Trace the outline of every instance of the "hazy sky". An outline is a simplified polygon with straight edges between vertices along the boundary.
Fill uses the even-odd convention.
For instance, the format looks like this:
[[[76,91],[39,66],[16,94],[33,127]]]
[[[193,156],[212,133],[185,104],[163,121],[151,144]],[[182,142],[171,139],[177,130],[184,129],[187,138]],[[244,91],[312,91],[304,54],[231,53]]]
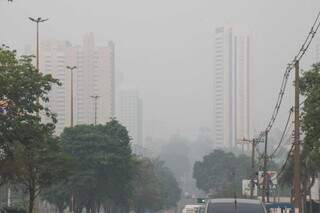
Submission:
[[[252,80],[252,107],[253,129],[259,130],[265,126],[273,107],[285,66],[290,61],[304,39],[320,7],[320,0],[183,0],[15,0],[11,4],[4,0],[0,0],[0,43],[4,43],[14,48],[20,49],[29,44],[33,45],[35,37],[35,26],[28,21],[28,16],[50,18],[49,22],[41,25],[41,39],[47,39],[54,38],[62,40],[68,40],[74,44],[80,43],[83,35],[88,32],[94,32],[98,45],[106,45],[109,40],[113,40],[116,45],[116,71],[124,73],[126,83],[137,87],[144,101],[145,136],[150,135],[166,137],[170,134],[178,132],[192,137],[200,127],[213,127],[213,49],[214,28],[227,25],[247,31],[252,37],[253,58]],[[307,68],[314,60],[315,42],[305,58],[302,68]],[[290,98],[286,98],[286,104],[281,112],[284,117],[289,108]],[[319,34],[316,39],[319,44]]]

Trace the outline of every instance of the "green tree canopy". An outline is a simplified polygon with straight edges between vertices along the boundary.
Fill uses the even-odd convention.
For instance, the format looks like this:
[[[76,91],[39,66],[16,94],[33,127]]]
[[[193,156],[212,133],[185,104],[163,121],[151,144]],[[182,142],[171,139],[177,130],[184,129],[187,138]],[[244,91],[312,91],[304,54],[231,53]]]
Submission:
[[[71,157],[73,163],[72,174],[68,179],[68,183],[65,185],[64,192],[56,193],[57,198],[51,197],[47,198],[55,202],[55,200],[59,201],[61,206],[63,206],[59,199],[68,195],[74,199],[74,212],[81,212],[83,208],[96,213],[98,207],[104,202],[110,200],[116,205],[127,206],[132,192],[132,187],[131,182],[133,175],[134,164],[131,153],[130,140],[126,128],[120,125],[116,120],[112,120],[105,125],[79,125],[75,127],[65,129],[61,136],[64,151]],[[58,186],[51,191],[54,195],[54,191]],[[55,205],[60,205],[56,201]]]
[[[48,108],[45,108],[43,103],[49,102],[48,93],[51,89],[53,84],[59,84],[59,82],[50,75],[43,75],[36,70],[32,63],[32,57],[28,56],[17,57],[16,52],[4,47],[0,48],[0,132],[0,147],[3,151],[3,155],[10,155],[10,153],[14,148],[15,143],[27,144],[33,141],[32,135],[28,133],[30,128],[35,125],[38,127],[33,129],[39,134],[39,132],[43,132],[50,135],[54,130],[55,116]],[[51,118],[53,122],[41,123],[39,114],[42,114],[47,117]]]
[[[196,184],[198,188],[204,191],[209,193],[215,197],[220,196],[227,197],[234,196],[234,192],[241,196],[241,189],[242,179],[247,179],[251,174],[251,163],[250,158],[244,155],[236,156],[232,152],[227,153],[221,150],[216,150],[211,153],[205,156],[202,161],[198,161],[194,164],[193,175],[196,180]]]
[[[155,212],[161,210],[168,209],[175,206],[180,199],[181,191],[175,178],[173,174],[170,169],[164,166],[164,162],[157,160],[152,160],[147,158],[143,158],[138,161],[137,167],[137,171],[135,180],[134,184],[135,188],[133,198],[133,202],[134,208],[137,213],[142,213],[148,211]]]
[[[318,165],[320,165],[320,105],[320,64],[316,64],[308,71],[304,72],[302,77],[300,81],[301,93],[305,98],[302,115],[302,129],[305,135],[304,139],[305,145],[309,152],[311,159]],[[319,166],[316,168],[319,169]]]
[[[302,125],[302,129],[304,136],[303,141],[304,141],[302,149],[301,160],[301,165],[302,171],[301,173],[302,189],[304,193],[304,196],[309,193],[314,181],[316,174],[319,171],[320,165],[320,108],[320,63],[314,64],[310,70],[304,72],[300,79],[300,91],[301,95],[305,98],[303,106],[301,115]],[[289,186],[292,186],[293,182],[293,158],[289,156],[288,162],[280,178],[280,182]]]
[[[33,204],[35,199],[43,188],[48,186],[65,174],[65,170],[62,166],[65,159],[59,146],[58,139],[53,136],[56,120],[55,116],[49,109],[44,107],[44,104],[49,101],[48,94],[51,89],[53,84],[59,84],[58,80],[53,79],[51,75],[43,75],[36,70],[32,63],[32,57],[25,56],[18,58],[15,51],[3,46],[0,50],[0,148],[1,152],[0,165],[0,176],[3,183],[7,182],[22,185],[28,193],[29,201],[29,213],[33,213]],[[46,119],[46,123],[41,123],[41,116]]]

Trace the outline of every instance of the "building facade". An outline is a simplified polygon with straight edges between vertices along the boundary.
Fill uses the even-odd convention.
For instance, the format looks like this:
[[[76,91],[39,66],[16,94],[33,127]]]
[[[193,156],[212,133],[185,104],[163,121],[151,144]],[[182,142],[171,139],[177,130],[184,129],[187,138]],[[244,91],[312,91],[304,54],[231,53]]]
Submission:
[[[250,41],[249,36],[241,35],[237,35],[232,28],[220,27],[215,29],[215,46],[214,57],[215,63],[214,70],[214,118],[215,126],[214,130],[216,147],[233,147],[237,146],[239,139],[250,137],[250,62]]]
[[[122,90],[117,94],[119,94],[118,98],[117,117],[122,125],[124,125],[127,129],[132,140],[131,141],[132,145],[138,149],[143,147],[143,104],[142,100],[139,96],[138,91],[134,90]]]
[[[41,44],[40,61],[40,71],[46,74],[51,74],[61,82],[61,86],[54,86],[49,95],[50,102],[47,105],[53,112],[57,114],[58,122],[56,126],[56,134],[60,134],[65,126],[70,126],[71,108],[71,73],[65,66],[74,66],[78,67],[73,72],[73,99],[74,103],[73,107],[74,125],[79,124],[92,124],[95,120],[95,112],[97,115],[97,123],[107,123],[115,114],[115,69],[114,52],[115,50],[113,42],[109,42],[107,46],[97,47],[95,44],[93,34],[88,34],[84,36],[82,46],[74,46],[67,42],[57,41],[56,40],[46,41]],[[95,100],[91,96],[98,96],[97,103],[97,107],[95,107]]]

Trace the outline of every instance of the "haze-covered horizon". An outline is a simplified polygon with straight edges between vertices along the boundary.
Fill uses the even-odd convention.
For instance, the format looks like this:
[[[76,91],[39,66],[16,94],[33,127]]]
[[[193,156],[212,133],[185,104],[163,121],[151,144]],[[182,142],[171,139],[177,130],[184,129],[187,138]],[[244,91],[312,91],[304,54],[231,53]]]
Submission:
[[[190,137],[194,136],[201,127],[213,128],[213,113],[214,31],[216,27],[225,26],[231,26],[238,30],[243,31],[251,35],[252,54],[251,85],[252,133],[265,127],[267,121],[271,115],[286,64],[290,62],[304,40],[320,7],[320,2],[316,0],[303,1],[293,0],[274,1],[230,0],[226,1],[208,0],[199,1],[185,0],[164,0],[160,1],[140,0],[133,1],[99,0],[84,1],[76,0],[63,1],[59,0],[52,1],[46,0],[17,0],[9,5],[5,0],[0,0],[1,27],[0,40],[11,47],[22,51],[25,45],[35,45],[35,26],[28,20],[28,16],[50,18],[49,22],[42,24],[40,28],[41,40],[51,39],[66,40],[75,45],[80,44],[84,34],[90,32],[94,33],[97,45],[107,45],[109,40],[114,41],[116,46],[116,74],[123,73],[125,85],[132,85],[138,89],[144,103],[144,137],[149,136],[167,138],[172,134],[177,133]],[[301,65],[301,69],[308,69],[315,59],[315,46],[320,40],[317,35]],[[289,94],[280,113],[280,119],[276,125],[282,127],[288,110],[291,99]]]

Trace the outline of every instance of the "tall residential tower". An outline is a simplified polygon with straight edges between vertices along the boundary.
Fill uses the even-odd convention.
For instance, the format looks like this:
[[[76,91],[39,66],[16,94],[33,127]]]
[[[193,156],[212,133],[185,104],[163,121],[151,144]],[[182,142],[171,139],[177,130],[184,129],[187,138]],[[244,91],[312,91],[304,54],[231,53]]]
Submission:
[[[95,103],[91,96],[100,96],[97,100],[97,119],[98,123],[105,123],[115,116],[115,90],[114,45],[111,41],[107,46],[103,46],[99,47],[95,46],[93,34],[84,35],[83,46],[73,46],[69,43],[54,40],[43,42],[41,46],[40,65],[41,72],[48,74],[52,74],[55,78],[59,79],[62,84],[61,86],[55,86],[49,94],[50,101],[48,105],[53,112],[57,113],[58,119],[56,133],[60,134],[65,126],[70,126],[70,121],[71,109],[70,105],[71,89],[70,73],[65,66],[78,66],[74,71],[73,87],[74,95],[73,94],[74,102],[73,112],[74,114],[74,124],[89,124],[94,123],[95,117]]]
[[[250,41],[249,36],[241,35],[237,35],[232,28],[220,27],[215,29],[215,56],[214,95],[214,116],[215,126],[214,130],[215,136],[215,142],[217,147],[234,147],[237,145],[237,141],[242,138],[248,138],[250,135],[249,129],[250,125],[250,82]]]

